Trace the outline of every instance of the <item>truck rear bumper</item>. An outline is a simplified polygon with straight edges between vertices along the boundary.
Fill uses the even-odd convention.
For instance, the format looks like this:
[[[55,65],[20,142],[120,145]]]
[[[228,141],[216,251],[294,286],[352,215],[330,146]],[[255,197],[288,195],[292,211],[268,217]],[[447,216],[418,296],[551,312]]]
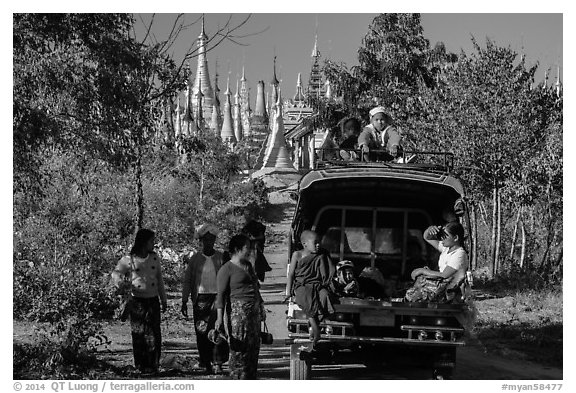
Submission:
[[[457,347],[466,345],[464,341],[453,341],[429,339],[425,340],[407,338],[385,337],[341,336],[337,336],[321,335],[321,340],[319,342],[341,344],[343,345],[356,343],[398,345],[427,346]],[[302,333],[289,333],[285,343],[287,345],[310,342],[309,335]]]

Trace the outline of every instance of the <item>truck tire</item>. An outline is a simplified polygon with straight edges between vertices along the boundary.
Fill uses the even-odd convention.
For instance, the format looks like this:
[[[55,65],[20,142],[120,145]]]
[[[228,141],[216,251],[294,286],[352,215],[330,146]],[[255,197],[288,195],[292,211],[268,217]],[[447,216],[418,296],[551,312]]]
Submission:
[[[301,360],[298,358],[291,358],[290,363],[290,380],[307,380],[311,379],[311,365],[309,361]]]

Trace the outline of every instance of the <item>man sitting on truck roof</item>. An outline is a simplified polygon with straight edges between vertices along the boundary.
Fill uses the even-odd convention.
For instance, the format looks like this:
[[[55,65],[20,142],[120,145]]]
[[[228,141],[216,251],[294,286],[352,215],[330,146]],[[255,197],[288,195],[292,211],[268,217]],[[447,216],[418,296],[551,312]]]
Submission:
[[[331,260],[328,254],[319,248],[319,243],[318,236],[314,231],[306,230],[301,233],[300,239],[304,248],[294,252],[291,259],[286,288],[287,300],[294,294],[296,304],[304,311],[312,329],[312,336],[313,346],[320,340],[320,332],[319,323],[328,315],[333,313],[334,309],[329,297],[328,288],[333,269]]]
[[[389,161],[399,156],[401,152],[401,137],[393,125],[393,121],[391,116],[387,114],[384,107],[380,106],[370,109],[370,124],[365,127],[358,137],[358,146],[362,151],[363,161]],[[373,150],[380,150],[382,149],[386,150],[378,152]]]

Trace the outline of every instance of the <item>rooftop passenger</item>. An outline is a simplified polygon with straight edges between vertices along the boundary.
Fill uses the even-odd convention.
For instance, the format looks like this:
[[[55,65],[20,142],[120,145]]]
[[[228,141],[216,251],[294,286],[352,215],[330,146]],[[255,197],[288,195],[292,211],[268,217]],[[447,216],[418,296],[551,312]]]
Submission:
[[[393,121],[391,116],[387,114],[384,107],[379,106],[370,110],[370,124],[365,127],[358,137],[358,143],[359,147],[362,151],[364,161],[389,161],[397,157],[401,152],[401,137],[393,125]],[[379,152],[377,150],[385,150]]]

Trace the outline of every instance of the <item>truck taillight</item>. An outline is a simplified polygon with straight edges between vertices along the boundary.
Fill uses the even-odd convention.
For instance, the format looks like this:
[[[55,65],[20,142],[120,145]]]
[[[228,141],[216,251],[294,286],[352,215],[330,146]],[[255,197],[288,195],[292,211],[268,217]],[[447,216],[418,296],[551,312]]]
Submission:
[[[443,326],[446,325],[447,321],[446,318],[436,318],[435,323],[435,325],[439,326]]]

